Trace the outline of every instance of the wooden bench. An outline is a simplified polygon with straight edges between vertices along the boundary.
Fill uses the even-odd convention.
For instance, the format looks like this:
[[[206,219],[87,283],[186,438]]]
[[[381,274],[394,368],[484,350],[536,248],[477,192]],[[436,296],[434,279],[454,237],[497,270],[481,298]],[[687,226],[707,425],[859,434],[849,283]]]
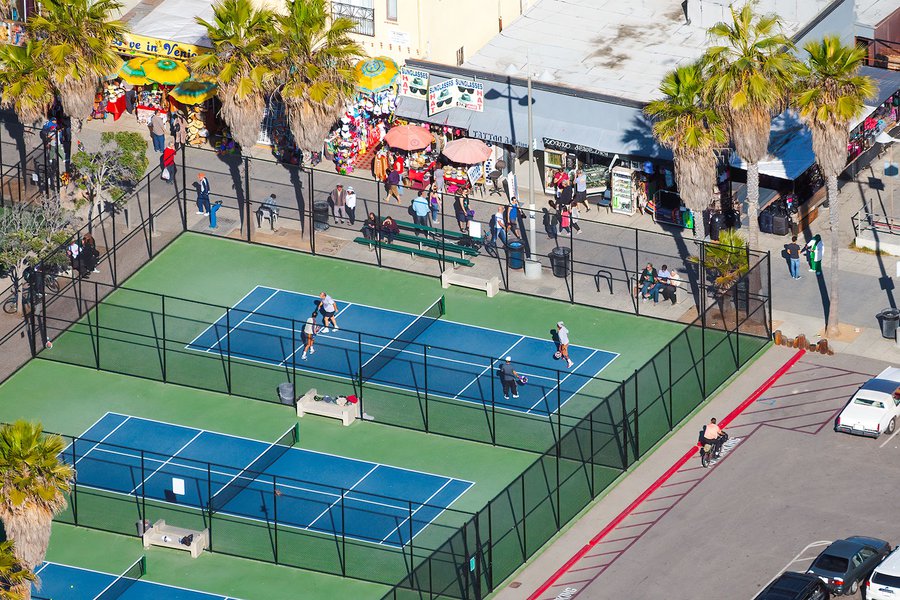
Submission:
[[[685,291],[688,281],[682,277],[679,272],[679,277],[675,284],[674,284],[676,296],[676,304],[682,301],[690,294],[686,293],[679,295],[679,292]],[[629,280],[631,287],[632,296],[640,300],[640,273],[629,273]],[[599,279],[595,279],[599,291]],[[660,298],[662,293],[660,291]]]
[[[459,253],[461,257],[465,255],[472,256],[479,256],[479,251],[471,247],[461,246],[451,242],[443,242],[437,239],[400,233],[394,237],[395,240],[417,245],[421,250],[424,245],[424,247],[433,248],[439,251],[443,248],[448,252]]]
[[[203,551],[209,549],[209,532],[207,528],[200,531],[177,527],[166,524],[165,520],[161,519],[155,522],[152,527],[143,532],[142,538],[144,549],[153,546],[157,546],[190,551],[192,558],[197,558]],[[194,536],[190,545],[181,544],[181,540],[188,535]]]
[[[464,232],[434,228],[429,226],[425,226],[403,221],[396,221],[397,225],[402,229],[407,229],[413,231],[419,231],[456,240],[461,240],[468,235]]]
[[[455,285],[485,291],[490,299],[499,292],[499,281],[496,276],[488,279],[485,279],[463,274],[449,270],[444,270],[441,275],[442,286],[444,289],[448,288],[452,285]]]
[[[349,426],[352,422],[360,417],[359,403],[349,403],[343,406],[334,403],[314,400],[317,394],[317,389],[313,388],[297,400],[297,413],[298,417],[302,417],[306,414],[313,414],[326,417],[337,418],[342,420],[344,426]]]
[[[456,265],[467,266],[474,266],[473,262],[465,258],[450,256],[443,257],[438,253],[420,249],[409,246],[405,246],[378,241],[368,239],[364,237],[358,237],[353,240],[357,243],[370,246],[377,246],[389,250],[408,254],[414,256],[427,258],[437,260],[443,259]]]

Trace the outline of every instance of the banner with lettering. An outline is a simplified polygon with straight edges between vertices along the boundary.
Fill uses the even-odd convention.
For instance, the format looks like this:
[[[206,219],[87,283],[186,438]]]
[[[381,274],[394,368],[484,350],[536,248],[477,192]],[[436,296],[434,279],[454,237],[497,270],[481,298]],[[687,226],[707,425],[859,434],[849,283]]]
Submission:
[[[456,78],[457,96],[455,106],[469,110],[483,112],[484,104],[484,86],[482,83]]]
[[[121,40],[117,40],[113,42],[115,49],[121,53],[134,55],[138,54],[152,56],[156,56],[179,59],[187,59],[199,54],[210,53],[212,49],[200,46],[126,33]]]
[[[450,79],[441,83],[429,87],[428,100],[428,110],[430,116],[444,111],[451,108],[455,105],[457,92],[456,79]]]
[[[428,72],[405,67],[401,67],[400,78],[399,95],[426,101],[428,94],[428,82],[429,76]]]

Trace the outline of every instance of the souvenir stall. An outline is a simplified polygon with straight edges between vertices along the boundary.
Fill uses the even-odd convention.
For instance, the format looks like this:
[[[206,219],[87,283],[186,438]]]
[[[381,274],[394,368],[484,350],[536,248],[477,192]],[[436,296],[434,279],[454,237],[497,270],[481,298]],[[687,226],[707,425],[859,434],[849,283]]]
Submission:
[[[92,118],[101,119],[110,114],[115,121],[124,113],[133,111],[139,122],[147,124],[154,113],[161,112],[168,112],[170,108],[168,94],[171,89],[189,78],[189,72],[181,62],[169,59],[159,58],[136,57],[130,59],[122,64],[115,76],[102,84],[95,100]]]
[[[403,178],[415,187],[426,187],[430,184],[431,172],[435,169],[437,156],[434,150],[434,137],[426,127],[415,125],[402,125],[394,127],[388,131],[384,139],[386,145],[390,147],[393,153],[389,157],[390,169],[403,172]]]
[[[209,109],[217,90],[217,85],[208,79],[187,79],[176,86],[169,92],[168,97],[174,107],[185,117],[186,125],[186,144],[194,146],[205,145],[210,135],[206,118],[214,113]]]
[[[448,142],[441,153],[452,163],[443,167],[445,187],[448,193],[455,193],[458,188],[466,188],[484,184],[486,169],[485,162],[493,156],[493,149],[480,140],[464,138]]]
[[[900,109],[900,90],[890,97],[861,122],[851,131],[847,149],[848,153],[848,162],[852,162],[872,146],[878,134],[891,128],[897,123]]]

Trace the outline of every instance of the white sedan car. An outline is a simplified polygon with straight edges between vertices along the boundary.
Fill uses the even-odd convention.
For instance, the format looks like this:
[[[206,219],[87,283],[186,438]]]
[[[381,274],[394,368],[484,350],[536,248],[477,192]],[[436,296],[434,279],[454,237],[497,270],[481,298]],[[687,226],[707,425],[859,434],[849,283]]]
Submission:
[[[889,367],[860,387],[837,418],[835,425],[836,431],[877,438],[882,433],[892,434],[900,417],[900,368]]]

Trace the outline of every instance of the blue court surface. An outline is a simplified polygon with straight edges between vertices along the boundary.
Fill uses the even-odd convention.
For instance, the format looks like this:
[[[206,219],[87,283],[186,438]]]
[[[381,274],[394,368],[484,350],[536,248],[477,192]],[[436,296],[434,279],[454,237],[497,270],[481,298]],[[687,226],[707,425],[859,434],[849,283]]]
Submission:
[[[116,581],[116,575],[49,562],[45,562],[36,571],[41,581],[41,589],[33,591],[34,600],[90,600],[95,598]],[[125,600],[235,600],[233,598],[150,582],[145,580],[138,580],[119,597]]]
[[[271,523],[276,510],[278,525],[400,548],[416,536],[474,484],[467,481],[291,447],[257,477],[241,477],[238,483],[248,485],[231,499],[227,493],[215,499],[226,501],[216,512]],[[172,503],[197,509],[208,506],[208,501],[271,448],[269,443],[109,412],[75,441],[74,453],[79,487],[88,487]],[[68,447],[61,458],[71,464],[73,448]],[[183,493],[179,493],[173,478],[185,481]],[[207,464],[212,463],[208,484]],[[144,451],[142,472],[140,450]],[[146,517],[153,522],[152,509]]]
[[[575,365],[569,370],[564,362],[553,358],[556,347],[549,332],[546,340],[443,320],[436,320],[412,343],[374,373],[366,373],[367,362],[394,339],[402,336],[419,315],[337,301],[339,330],[319,333],[315,341],[316,352],[303,361],[301,333],[306,319],[317,308],[318,296],[258,286],[189,344],[188,349],[308,372],[355,379],[362,366],[368,382],[406,390],[425,391],[427,366],[427,388],[430,395],[543,416],[552,415],[617,357],[616,353],[570,345],[569,354]],[[528,384],[519,388],[519,398],[505,400],[494,374],[503,358],[511,355],[517,372],[528,377]],[[427,345],[427,358],[422,350]]]

